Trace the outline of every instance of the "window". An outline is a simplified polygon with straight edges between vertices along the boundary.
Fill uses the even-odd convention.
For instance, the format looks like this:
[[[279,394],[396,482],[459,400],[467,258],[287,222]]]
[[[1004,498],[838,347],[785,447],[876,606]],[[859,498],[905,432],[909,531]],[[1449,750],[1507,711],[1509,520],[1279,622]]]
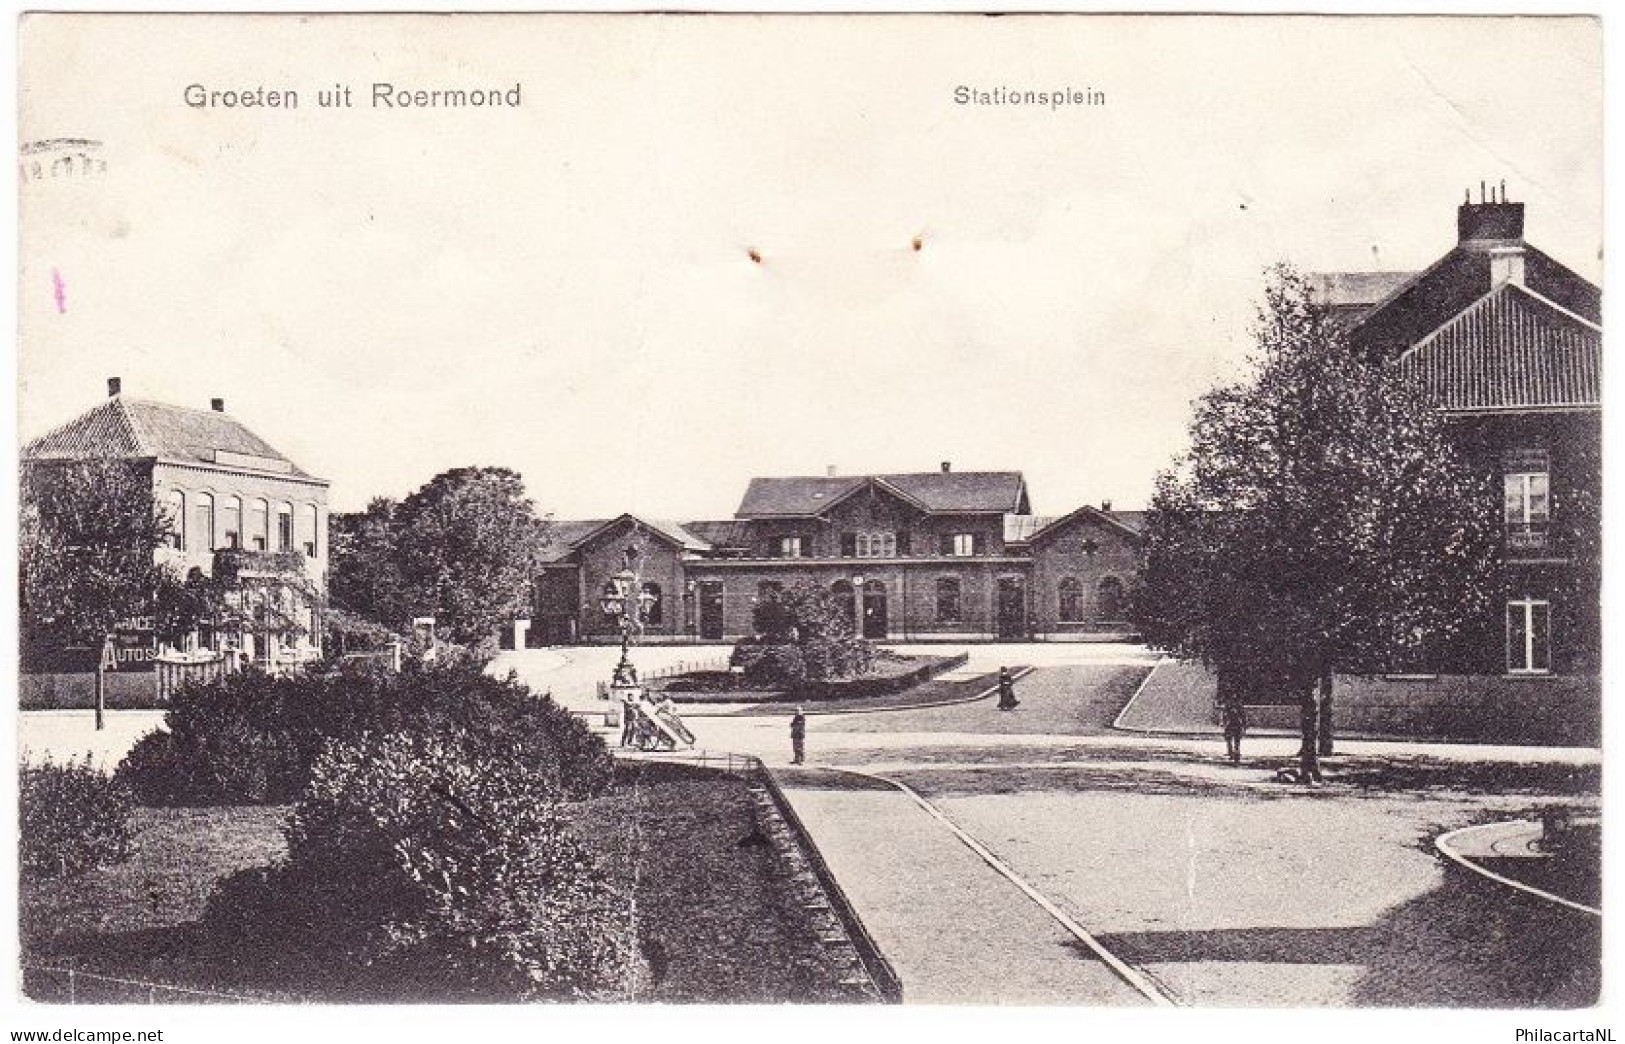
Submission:
[[[841,553],[842,557],[856,557],[857,553],[857,542],[858,534],[847,532],[841,535]]]
[[[1120,621],[1124,615],[1124,598],[1122,582],[1117,577],[1107,576],[1100,581],[1098,588],[1098,619],[1106,621]]]
[[[643,593],[651,597],[644,602],[644,622],[650,625],[659,626],[663,625],[663,592],[660,584],[651,582],[643,584]]]
[[[891,532],[856,533],[855,541],[856,557],[865,558],[888,558],[896,556],[896,534]]]
[[[1550,672],[1550,602],[1526,597],[1507,602],[1507,670],[1511,673],[1528,674]]]
[[[1065,577],[1058,584],[1059,600],[1059,619],[1063,622],[1081,622],[1084,618],[1082,584],[1074,577]]]
[[[778,558],[803,558],[803,548],[802,537],[797,535],[779,537],[778,548]]]
[[[249,510],[246,534],[246,546],[255,551],[267,551],[269,547],[269,505],[265,499],[258,499],[251,502]]]
[[[958,578],[939,578],[936,583],[936,613],[938,621],[946,622],[959,621],[962,615],[961,602],[961,584]]]
[[[318,553],[317,530],[318,510],[315,505],[302,505],[300,512],[300,540],[304,554],[309,558],[316,558]]]
[[[185,494],[177,489],[169,494],[167,505],[170,518],[169,545],[178,550],[185,550],[186,510]]]
[[[221,524],[223,547],[237,549],[242,546],[242,509],[240,497],[232,496],[225,498],[221,506]]]
[[[1504,491],[1507,550],[1541,550],[1547,546],[1547,531],[1550,518],[1549,467],[1545,451],[1513,451],[1505,457]]]
[[[212,551],[214,547],[214,502],[211,494],[201,493],[194,496],[190,546],[194,551]]]
[[[970,557],[982,553],[985,546],[982,536],[977,534],[960,533],[958,534],[945,534],[941,537],[940,552],[943,556],[964,557]]]
[[[293,549],[293,509],[291,504],[287,503],[278,504],[277,513],[277,546],[276,550],[285,552]]]

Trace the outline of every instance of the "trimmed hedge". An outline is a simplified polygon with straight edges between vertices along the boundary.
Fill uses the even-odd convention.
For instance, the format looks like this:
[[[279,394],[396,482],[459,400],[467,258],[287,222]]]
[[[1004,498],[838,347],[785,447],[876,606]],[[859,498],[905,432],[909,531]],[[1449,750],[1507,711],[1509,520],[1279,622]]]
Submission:
[[[282,804],[296,800],[310,781],[314,764],[328,740],[352,740],[369,733],[453,734],[475,755],[514,757],[547,781],[559,798],[577,799],[599,794],[611,779],[612,761],[606,746],[580,720],[545,696],[539,696],[513,678],[491,678],[472,661],[430,667],[410,666],[398,675],[364,663],[330,674],[269,675],[249,670],[207,685],[185,687],[174,696],[166,716],[167,731],[148,734],[126,757],[116,773],[142,803],[155,805]]]
[[[20,830],[20,865],[25,873],[46,876],[71,876],[127,859],[131,850],[133,802],[128,786],[98,771],[87,757],[85,761],[56,764],[50,761],[21,768],[19,792]]]
[[[454,729],[432,734],[396,732],[331,743],[319,757],[286,831],[290,853],[283,864],[235,874],[220,884],[204,916],[212,938],[235,941],[236,951],[219,955],[233,965],[258,967],[262,978],[323,1000],[478,1001],[609,997],[626,976],[632,935],[628,905],[557,814],[557,781],[527,765],[516,745],[497,753],[487,741]]]

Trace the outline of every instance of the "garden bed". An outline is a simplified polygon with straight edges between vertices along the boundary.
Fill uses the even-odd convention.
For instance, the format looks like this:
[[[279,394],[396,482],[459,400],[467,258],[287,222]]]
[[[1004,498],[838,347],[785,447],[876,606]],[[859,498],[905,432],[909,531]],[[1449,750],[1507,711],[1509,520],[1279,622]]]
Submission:
[[[643,991],[630,999],[642,1003],[833,1003],[863,998],[839,983],[840,971],[825,952],[773,864],[771,848],[759,832],[746,779],[680,764],[622,763],[613,790],[604,797],[567,806],[572,823],[616,881],[638,880],[638,947],[646,962]]]
[[[600,798],[564,806],[564,812],[616,883],[637,881],[639,947],[643,965],[629,999],[641,1002],[829,1002],[854,1000],[773,871],[771,854],[759,837],[745,780],[677,765],[623,767],[611,792]],[[25,994],[38,1001],[121,1002],[319,1001],[255,978],[255,962],[221,958],[244,947],[276,947],[275,939],[237,940],[210,938],[199,920],[215,884],[236,871],[269,864],[283,856],[286,806],[228,806],[204,808],[139,808],[135,814],[136,851],[126,863],[64,880],[23,878],[20,895]]]
[[[648,688],[671,698],[676,704],[731,703],[796,703],[864,699],[900,693],[964,664],[968,657],[963,653],[950,656],[908,656],[882,651],[876,654],[871,671],[860,677],[821,682],[809,682],[777,689],[766,689],[747,683],[729,671],[697,671],[651,682]]]

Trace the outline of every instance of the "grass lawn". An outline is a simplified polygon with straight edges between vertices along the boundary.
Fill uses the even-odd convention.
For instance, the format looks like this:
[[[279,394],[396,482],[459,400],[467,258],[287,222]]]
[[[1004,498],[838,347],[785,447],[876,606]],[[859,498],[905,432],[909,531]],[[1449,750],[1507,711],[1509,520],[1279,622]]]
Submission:
[[[281,829],[288,810],[284,807],[231,806],[207,808],[139,808],[134,817],[136,849],[131,859],[119,865],[62,880],[22,877],[20,887],[22,962],[57,969],[68,966],[110,977],[252,994],[224,983],[215,970],[196,956],[196,923],[216,882],[230,873],[271,862],[285,851]],[[40,1000],[66,999],[66,977],[48,973],[31,973],[26,984],[30,996]],[[78,1000],[123,1001],[147,997],[106,984],[78,983]],[[178,996],[160,999],[191,1001],[198,999]]]
[[[574,823],[616,879],[637,882],[639,946],[647,962],[647,974],[634,1001],[660,1003],[723,1003],[852,1002],[863,997],[840,985],[838,970],[825,955],[804,912],[795,906],[774,870],[772,854],[758,834],[747,781],[682,765],[640,763],[623,765],[610,795],[568,807]]]
[[[573,823],[617,882],[637,882],[639,948],[645,962],[634,999],[640,1002],[726,1002],[847,1001],[861,999],[839,985],[837,968],[827,960],[802,911],[792,903],[757,832],[747,782],[682,766],[648,765],[623,769],[610,795],[565,807]],[[155,982],[249,999],[295,1002],[317,999],[280,992],[212,956],[222,949],[204,936],[199,920],[215,883],[236,871],[271,863],[282,855],[286,807],[235,806],[193,809],[138,808],[135,819],[137,850],[126,863],[64,880],[23,878],[20,892],[23,964],[46,969],[66,968],[141,983]],[[205,1002],[216,998],[101,982],[77,975],[74,996],[82,1002]],[[26,975],[25,992],[38,1001],[66,1001],[69,992],[65,973],[34,969]]]

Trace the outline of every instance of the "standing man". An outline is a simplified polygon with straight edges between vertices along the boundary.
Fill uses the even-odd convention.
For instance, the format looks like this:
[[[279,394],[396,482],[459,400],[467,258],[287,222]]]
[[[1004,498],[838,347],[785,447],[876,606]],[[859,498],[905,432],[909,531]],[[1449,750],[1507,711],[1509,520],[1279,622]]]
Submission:
[[[804,756],[806,725],[803,709],[798,705],[790,724],[790,733],[793,751],[793,764],[803,764]]]
[[[1015,695],[1013,677],[1009,667],[1001,667],[999,672],[998,685],[999,696],[998,709],[1003,710],[1013,710],[1020,704]]]
[[[1233,763],[1240,763],[1240,750],[1247,723],[1244,702],[1244,686],[1239,672],[1234,669],[1221,669],[1217,676],[1216,703],[1221,729],[1225,740],[1227,757]]]
[[[629,690],[622,695],[622,712],[623,716],[621,742],[622,747],[630,747],[634,745],[637,733],[636,719],[638,714],[637,699],[634,691]]]

